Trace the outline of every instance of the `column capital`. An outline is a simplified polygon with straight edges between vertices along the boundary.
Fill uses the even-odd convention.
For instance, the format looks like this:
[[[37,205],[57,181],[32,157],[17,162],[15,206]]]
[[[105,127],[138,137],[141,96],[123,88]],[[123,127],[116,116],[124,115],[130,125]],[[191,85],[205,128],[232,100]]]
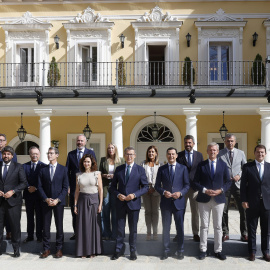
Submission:
[[[34,109],[34,112],[40,116],[48,116],[52,115],[53,110],[51,109]]]
[[[125,108],[107,108],[108,113],[112,116],[121,116],[125,114]]]
[[[268,107],[261,107],[257,109],[258,114],[259,114],[263,117],[270,117],[270,108]]]
[[[186,116],[190,115],[194,116],[195,114],[195,116],[199,114],[201,110],[201,108],[183,108],[183,112]]]

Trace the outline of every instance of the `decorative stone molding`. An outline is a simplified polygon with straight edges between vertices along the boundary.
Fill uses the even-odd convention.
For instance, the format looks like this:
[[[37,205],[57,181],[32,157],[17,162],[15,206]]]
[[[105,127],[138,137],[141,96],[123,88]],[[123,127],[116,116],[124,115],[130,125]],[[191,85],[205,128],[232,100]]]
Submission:
[[[18,31],[14,32],[10,32],[9,34],[9,38],[16,39],[31,39],[32,41],[32,39],[36,40],[34,39],[46,38],[46,33],[44,32],[25,31],[21,31],[17,32]]]
[[[49,22],[44,22],[36,18],[34,18],[32,14],[28,11],[25,13],[24,13],[22,17],[17,20],[10,22],[6,23],[9,24],[46,24]]]
[[[216,14],[210,16],[202,19],[200,18],[199,17],[198,21],[224,21],[222,22],[227,21],[243,21],[243,18],[234,18],[230,16],[226,15],[224,10],[220,8],[220,9],[216,11]]]
[[[169,37],[177,35],[175,30],[169,30],[157,28],[156,29],[142,30],[138,33],[137,37]]]
[[[263,23],[266,29],[266,33],[267,49],[267,55],[270,55],[270,18],[266,20],[263,22]]]
[[[70,33],[70,38],[82,38],[86,37],[97,38],[102,38],[104,36],[102,32],[93,30],[82,30],[78,31],[72,31],[71,35]]]
[[[106,18],[103,18],[100,13],[95,14],[95,10],[94,10],[89,7],[82,12],[84,13],[78,13],[76,17],[74,17],[71,21],[70,19],[70,23],[89,23],[104,22],[108,22],[110,21]]]

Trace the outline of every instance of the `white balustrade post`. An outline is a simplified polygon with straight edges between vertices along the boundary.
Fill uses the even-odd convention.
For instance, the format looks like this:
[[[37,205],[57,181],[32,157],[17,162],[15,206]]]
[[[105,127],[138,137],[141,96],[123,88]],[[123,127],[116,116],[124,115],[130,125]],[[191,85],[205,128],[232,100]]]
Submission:
[[[123,116],[125,112],[125,108],[107,108],[108,112],[112,117],[112,121],[111,119],[112,125],[112,143],[113,143],[117,146],[119,155],[121,157],[123,157],[123,134],[122,121],[123,123],[122,114]]]
[[[183,111],[186,116],[186,135],[191,135],[194,137],[195,141],[194,150],[197,150],[197,123],[196,125],[197,120],[196,115],[199,114],[199,113],[201,109],[199,108],[183,108]]]
[[[39,115],[40,117],[40,121],[39,119],[40,125],[40,133],[39,138],[40,136],[40,142],[39,147],[41,155],[40,156],[40,160],[45,163],[47,164],[48,163],[47,154],[49,147],[51,147],[51,134],[50,121],[51,123],[50,117],[52,114],[52,109],[34,109],[35,113]]]

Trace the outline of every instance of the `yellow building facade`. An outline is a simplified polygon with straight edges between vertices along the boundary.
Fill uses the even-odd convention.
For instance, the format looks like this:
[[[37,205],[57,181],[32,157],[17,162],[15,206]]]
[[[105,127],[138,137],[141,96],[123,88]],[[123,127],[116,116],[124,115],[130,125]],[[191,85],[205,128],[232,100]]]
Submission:
[[[223,145],[219,130],[223,122],[222,114],[225,110],[224,121],[229,132],[236,134],[239,148],[245,151],[248,159],[253,158],[253,150],[260,138],[270,152],[270,98],[269,94],[270,46],[270,12],[270,3],[266,1],[162,1],[40,1],[36,2],[3,0],[0,5],[0,132],[6,134],[10,145],[17,149],[20,163],[27,160],[27,142],[33,142],[41,146],[42,158],[46,163],[46,152],[53,139],[59,141],[60,163],[65,164],[67,152],[74,149],[76,135],[82,133],[87,121],[86,113],[89,112],[88,122],[93,132],[87,146],[93,147],[99,158],[105,154],[107,144],[112,141],[117,144],[121,154],[124,148],[131,145],[137,149],[137,162],[143,161],[148,145],[155,144],[160,149],[161,161],[165,161],[165,151],[168,146],[175,146],[179,151],[183,149],[183,139],[186,134],[191,134],[195,137],[198,151],[202,152],[206,159],[206,148],[208,143],[215,141]],[[21,143],[16,133],[21,124],[21,113],[23,113],[23,125],[27,132],[23,145],[18,148]],[[152,129],[155,121],[159,128],[158,138],[153,138]],[[253,62],[257,54],[261,54],[262,60]],[[121,35],[125,37],[123,44],[120,39]],[[51,64],[53,56],[56,62]]]

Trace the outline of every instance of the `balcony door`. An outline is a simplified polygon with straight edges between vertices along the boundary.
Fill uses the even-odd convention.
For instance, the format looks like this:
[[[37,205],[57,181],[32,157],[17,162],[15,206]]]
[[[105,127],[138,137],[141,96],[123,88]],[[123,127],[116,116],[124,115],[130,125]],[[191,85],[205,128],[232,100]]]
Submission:
[[[19,52],[20,62],[18,71],[19,73],[18,80],[19,78],[19,84],[23,86],[28,86],[33,84],[35,79],[34,52],[34,48],[32,47],[28,47],[24,46],[19,48]]]
[[[96,85],[98,76],[97,65],[97,47],[95,46],[82,46],[81,49],[81,79],[82,85],[87,86]]]
[[[210,84],[217,85],[226,85],[231,83],[232,81],[232,62],[230,61],[231,57],[231,47],[230,43],[210,43],[209,46],[209,76]]]

